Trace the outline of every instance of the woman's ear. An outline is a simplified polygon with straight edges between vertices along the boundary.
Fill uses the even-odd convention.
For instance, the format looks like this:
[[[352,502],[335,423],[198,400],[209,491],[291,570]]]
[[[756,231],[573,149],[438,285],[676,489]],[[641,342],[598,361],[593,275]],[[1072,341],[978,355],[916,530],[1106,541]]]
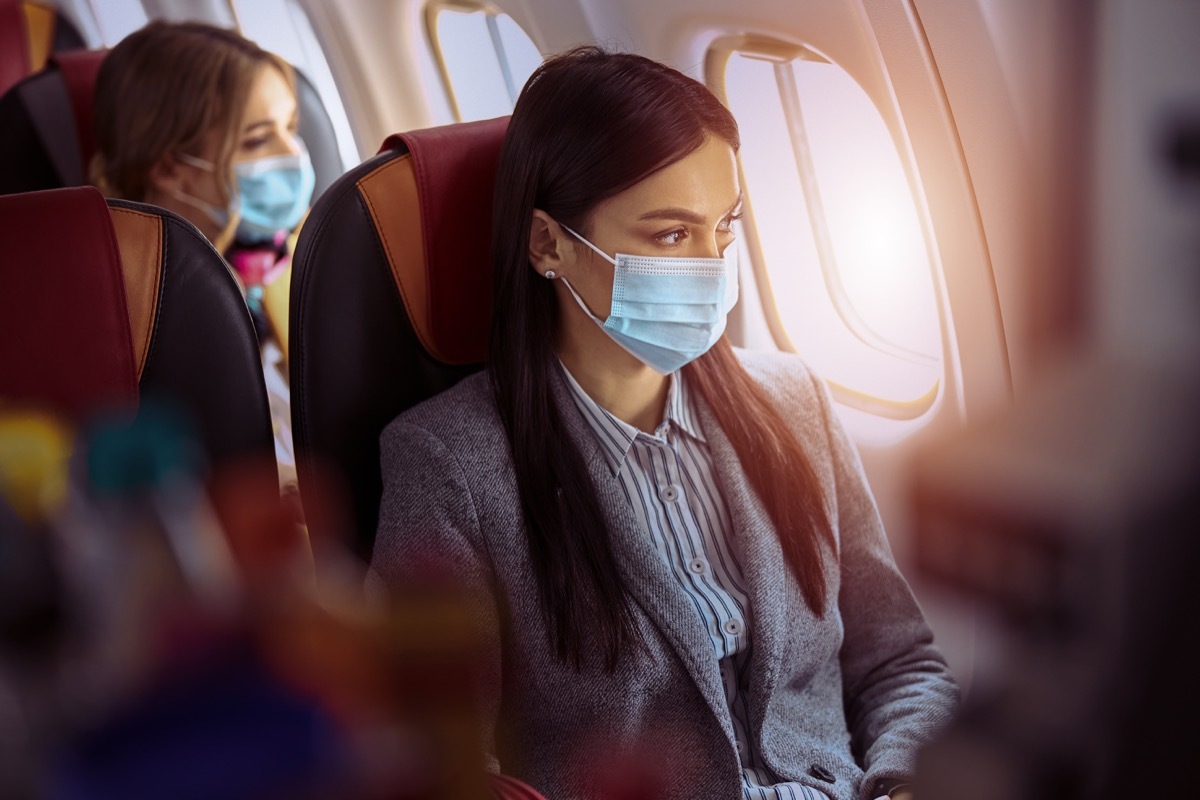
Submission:
[[[182,184],[182,175],[181,164],[169,153],[161,156],[159,160],[151,167],[147,175],[147,180],[150,187],[164,194],[172,194],[183,189]]]
[[[545,212],[535,208],[532,214],[529,244],[529,259],[535,270],[546,277],[549,270],[556,275],[562,275],[564,266],[573,262],[574,250],[567,238],[567,234],[559,224]]]

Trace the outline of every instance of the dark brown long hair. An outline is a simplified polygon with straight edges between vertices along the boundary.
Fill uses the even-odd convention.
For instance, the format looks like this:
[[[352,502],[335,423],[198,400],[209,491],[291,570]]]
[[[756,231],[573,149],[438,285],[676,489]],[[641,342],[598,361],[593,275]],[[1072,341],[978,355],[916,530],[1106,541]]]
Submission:
[[[542,612],[559,657],[582,667],[585,635],[597,639],[608,670],[614,670],[622,654],[642,641],[625,581],[618,568],[596,491],[552,396],[558,314],[552,283],[536,276],[527,257],[532,213],[535,208],[578,230],[587,230],[588,216],[597,205],[698,149],[712,135],[738,149],[740,142],[735,119],[702,84],[669,67],[637,55],[605,52],[589,45],[547,60],[529,79],[515,107],[501,152],[495,192],[493,221],[494,303],[489,363],[495,398],[509,439],[539,589]],[[708,353],[685,368],[686,378],[710,407],[777,528],[785,556],[810,608],[819,615],[827,602],[821,539],[834,543],[818,480],[800,445],[761,388],[744,370],[725,337]]]

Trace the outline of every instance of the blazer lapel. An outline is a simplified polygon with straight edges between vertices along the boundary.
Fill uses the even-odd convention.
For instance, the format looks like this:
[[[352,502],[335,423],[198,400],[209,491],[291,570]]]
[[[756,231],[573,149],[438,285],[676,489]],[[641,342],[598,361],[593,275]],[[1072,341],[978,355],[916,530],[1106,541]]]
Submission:
[[[561,378],[554,381],[555,399],[573,440],[583,457],[603,511],[618,563],[630,592],[636,603],[670,643],[732,742],[734,736],[721,680],[712,645],[696,610],[665,565],[646,532],[642,530],[629,506],[619,479],[614,476],[591,430],[578,412],[568,386]]]
[[[768,700],[774,692],[789,639],[795,637],[802,620],[811,621],[811,616],[794,595],[779,539],[768,512],[743,471],[735,450],[706,403],[697,395],[695,404],[733,527],[731,545],[741,564],[751,602],[750,627],[752,653],[748,699],[755,738],[761,735]]]

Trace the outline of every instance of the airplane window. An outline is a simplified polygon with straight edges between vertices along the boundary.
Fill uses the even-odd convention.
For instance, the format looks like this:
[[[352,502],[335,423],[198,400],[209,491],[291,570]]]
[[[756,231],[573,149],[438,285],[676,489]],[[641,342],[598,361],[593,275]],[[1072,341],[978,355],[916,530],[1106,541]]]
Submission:
[[[231,0],[242,33],[263,48],[277,54],[297,68],[310,80],[317,91],[333,125],[343,165],[348,168],[361,160],[346,111],[324,53],[306,12],[296,0]]]
[[[86,3],[86,13],[78,13],[81,19],[92,14],[103,46],[112,47],[127,35],[144,26],[149,20],[141,0],[107,0],[101,3]],[[72,3],[77,13],[85,10],[79,8],[80,3]]]
[[[743,144],[740,156],[748,201],[747,239],[765,312],[779,347],[801,353],[828,380],[838,400],[885,417],[913,419],[932,406],[942,372],[941,343],[931,266],[914,197],[895,144],[881,115],[863,89],[840,67],[805,49],[782,45],[784,52],[729,51],[722,79],[711,80],[739,122]]]
[[[491,118],[511,113],[521,88],[542,60],[542,56],[528,36],[512,18],[491,8],[436,4],[429,6],[428,21],[429,35],[455,117],[459,122]]]

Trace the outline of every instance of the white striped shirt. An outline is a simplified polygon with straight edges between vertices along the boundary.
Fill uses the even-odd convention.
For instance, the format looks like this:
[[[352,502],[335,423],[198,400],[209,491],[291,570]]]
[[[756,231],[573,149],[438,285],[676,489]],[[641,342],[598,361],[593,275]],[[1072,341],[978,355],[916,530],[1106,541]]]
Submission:
[[[572,390],[575,403],[592,430],[641,527],[650,536],[668,569],[692,602],[709,635],[722,676],[742,770],[743,796],[747,800],[829,800],[822,792],[794,782],[779,782],[763,762],[757,746],[751,741],[747,696],[751,655],[750,602],[742,569],[729,543],[732,523],[716,477],[709,450],[681,372],[671,375],[663,421],[651,436],[613,416],[593,401],[564,367],[563,371]]]

